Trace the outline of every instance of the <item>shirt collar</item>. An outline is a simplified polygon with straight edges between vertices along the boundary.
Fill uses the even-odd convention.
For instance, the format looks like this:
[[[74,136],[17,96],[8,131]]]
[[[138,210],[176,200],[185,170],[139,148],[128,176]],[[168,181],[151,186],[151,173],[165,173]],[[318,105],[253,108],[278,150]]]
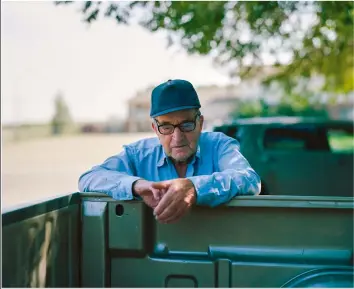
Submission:
[[[165,161],[167,161],[167,156],[161,144],[161,151],[158,162],[157,161],[157,166],[160,167],[164,165]],[[193,158],[191,164],[194,164],[196,159],[197,158],[201,163],[201,154],[200,145],[198,145],[197,150],[194,157]]]

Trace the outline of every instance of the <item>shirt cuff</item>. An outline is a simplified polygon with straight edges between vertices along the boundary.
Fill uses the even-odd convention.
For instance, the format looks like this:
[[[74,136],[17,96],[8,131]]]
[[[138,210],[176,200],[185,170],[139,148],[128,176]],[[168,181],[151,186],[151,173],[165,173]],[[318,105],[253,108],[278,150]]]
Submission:
[[[123,200],[121,201],[129,200],[138,199],[133,195],[132,186],[135,181],[142,179],[140,177],[128,176],[127,176],[123,178],[125,179],[120,180],[116,187],[112,190],[112,198],[118,200]]]
[[[194,177],[190,177],[186,178],[189,179],[193,184],[195,188],[196,194],[196,204],[199,205],[212,205],[214,199],[214,195],[216,195],[211,191],[212,186],[207,184],[210,184],[212,180],[212,176],[195,176]]]

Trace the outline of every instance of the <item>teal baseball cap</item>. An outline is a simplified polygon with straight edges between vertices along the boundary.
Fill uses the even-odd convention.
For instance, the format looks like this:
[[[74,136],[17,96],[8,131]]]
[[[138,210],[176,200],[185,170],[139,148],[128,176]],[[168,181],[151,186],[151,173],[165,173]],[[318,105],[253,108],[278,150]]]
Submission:
[[[161,115],[176,111],[201,107],[199,99],[197,93],[192,84],[188,81],[179,79],[169,80],[159,85],[153,89],[151,96],[151,104],[150,117],[154,118]]]

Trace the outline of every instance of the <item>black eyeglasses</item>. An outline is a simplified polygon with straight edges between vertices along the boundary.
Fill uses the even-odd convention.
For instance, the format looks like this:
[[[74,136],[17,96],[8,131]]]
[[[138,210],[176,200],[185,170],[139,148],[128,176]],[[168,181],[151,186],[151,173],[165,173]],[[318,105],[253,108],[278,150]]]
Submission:
[[[159,132],[164,135],[168,135],[173,133],[176,127],[178,127],[179,128],[181,132],[189,132],[194,131],[195,127],[196,129],[196,124],[197,120],[200,116],[201,115],[200,112],[196,114],[195,119],[194,121],[189,121],[181,123],[176,125],[170,124],[165,124],[159,125],[156,119],[155,120],[157,127]]]

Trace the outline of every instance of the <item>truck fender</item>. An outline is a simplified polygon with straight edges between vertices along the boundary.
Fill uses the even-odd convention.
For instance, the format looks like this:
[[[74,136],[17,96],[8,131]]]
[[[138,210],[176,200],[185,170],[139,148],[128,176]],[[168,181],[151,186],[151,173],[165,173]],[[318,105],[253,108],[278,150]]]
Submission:
[[[284,284],[281,288],[343,288],[354,288],[354,268],[332,268],[330,269],[316,269],[308,271],[297,276]]]

